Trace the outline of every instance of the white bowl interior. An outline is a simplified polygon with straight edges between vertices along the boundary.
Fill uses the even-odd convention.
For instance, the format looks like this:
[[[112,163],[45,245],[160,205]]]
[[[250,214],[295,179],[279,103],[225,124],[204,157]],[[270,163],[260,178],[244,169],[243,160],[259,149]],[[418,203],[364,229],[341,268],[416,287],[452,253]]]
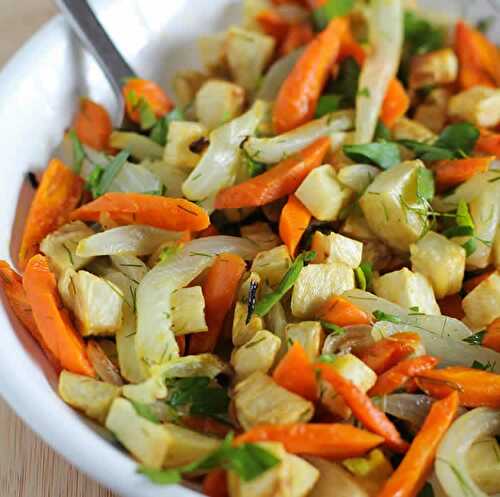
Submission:
[[[84,52],[61,18],[56,18],[33,37],[0,74],[0,92],[3,101],[0,107],[2,166],[0,185],[0,259],[15,261],[21,232],[33,192],[25,179],[26,171],[42,171],[71,121],[79,96],[86,95],[104,104],[111,112],[115,111],[112,93],[102,73],[90,56]],[[5,307],[0,305],[0,393],[22,418],[50,445],[79,468],[108,487],[128,497],[184,497],[198,495],[183,487],[160,487],[150,484],[135,472],[136,465],[128,456],[101,438],[87,422],[59,399],[54,388],[58,379],[34,342]],[[115,42],[137,73],[156,80],[168,88],[168,81],[177,69],[199,66],[195,40],[200,33],[216,32],[239,20],[240,1],[235,0],[102,0],[93,2],[100,18]],[[495,14],[494,2],[467,2],[426,0],[426,4],[472,13],[475,19]]]

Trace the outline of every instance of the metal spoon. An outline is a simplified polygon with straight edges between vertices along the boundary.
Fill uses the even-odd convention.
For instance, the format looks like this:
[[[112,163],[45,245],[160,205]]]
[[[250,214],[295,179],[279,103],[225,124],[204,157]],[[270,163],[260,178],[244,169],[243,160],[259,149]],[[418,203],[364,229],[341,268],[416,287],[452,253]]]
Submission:
[[[88,50],[92,53],[106,76],[115,94],[118,104],[117,125],[121,127],[124,117],[124,101],[121,90],[123,83],[126,78],[135,77],[135,73],[119,52],[90,7],[87,0],[53,0],[75,33]]]

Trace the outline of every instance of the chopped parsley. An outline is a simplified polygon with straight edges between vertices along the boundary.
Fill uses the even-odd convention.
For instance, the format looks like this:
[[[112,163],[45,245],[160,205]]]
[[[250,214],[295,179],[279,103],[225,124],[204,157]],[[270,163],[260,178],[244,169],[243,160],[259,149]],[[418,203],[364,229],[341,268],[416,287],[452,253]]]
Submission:
[[[320,118],[327,114],[340,110],[341,108],[343,98],[342,95],[332,94],[328,94],[320,97],[316,108],[315,115],[316,118]]]
[[[96,198],[102,195],[108,191],[114,179],[118,175],[130,156],[129,151],[123,150],[114,157],[111,160],[106,167],[96,165],[87,180],[86,188],[91,191],[94,198]]]
[[[332,334],[340,335],[346,333],[346,329],[342,327],[326,321],[322,320],[320,323],[322,327],[328,335],[334,333]]]
[[[468,337],[463,339],[463,341],[469,344],[474,345],[482,345],[482,342],[487,331],[483,330],[481,331],[476,333]]]
[[[479,362],[481,361],[474,360],[470,368],[486,371],[494,372],[495,367],[497,362],[493,361],[494,362],[489,361],[488,360],[486,364]]]
[[[375,320],[376,321],[384,321],[399,324],[403,322],[401,318],[398,316],[386,313],[380,310],[376,310],[372,313]]]
[[[169,128],[171,123],[175,121],[181,121],[185,120],[185,116],[182,110],[178,108],[174,108],[173,110],[157,120],[151,129],[150,134],[150,139],[162,146],[165,146],[167,142]]]
[[[389,142],[377,142],[373,143],[356,145],[343,145],[343,152],[352,160],[359,163],[369,163],[380,167],[383,169],[388,169],[400,163],[401,159],[400,152],[397,144]]]
[[[82,168],[83,162],[86,157],[86,154],[82,144],[79,139],[75,131],[71,129],[68,134],[71,140],[72,144],[72,153],[73,157],[72,168],[76,174],[80,174]]]

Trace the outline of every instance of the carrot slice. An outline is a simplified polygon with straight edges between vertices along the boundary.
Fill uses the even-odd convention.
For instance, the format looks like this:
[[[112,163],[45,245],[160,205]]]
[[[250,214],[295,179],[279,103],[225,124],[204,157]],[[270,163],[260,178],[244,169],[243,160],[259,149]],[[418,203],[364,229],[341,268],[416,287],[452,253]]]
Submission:
[[[371,320],[370,316],[358,307],[345,298],[338,296],[334,296],[328,300],[320,312],[319,315],[321,319],[341,327],[345,326],[370,324]]]
[[[282,209],[279,222],[279,235],[287,247],[291,256],[294,257],[299,243],[311,220],[311,214],[305,206],[292,194],[288,199],[287,203]]]
[[[284,40],[287,35],[290,25],[290,23],[277,12],[272,10],[264,10],[257,14],[255,19],[263,31],[268,35],[273,37],[279,45]]]
[[[39,251],[39,244],[47,235],[68,221],[69,214],[78,204],[82,195],[84,181],[58,159],[52,159],[45,171],[30,208],[23,234],[19,255],[19,265],[23,270],[29,259]]]
[[[483,338],[482,342],[482,346],[490,348],[500,353],[500,318],[498,318],[490,324],[487,328],[486,333]]]
[[[318,396],[318,389],[312,365],[303,347],[297,342],[295,342],[278,364],[273,374],[273,378],[280,386],[305,398],[312,401],[316,400]]]
[[[350,407],[355,417],[361,421],[367,429],[383,437],[390,448],[398,452],[403,452],[407,450],[408,444],[403,440],[393,424],[382,411],[375,406],[369,397],[358,388],[350,381],[339,374],[326,364],[318,364],[314,366],[321,372],[323,380],[328,382],[343,399],[348,407]]]
[[[483,273],[468,279],[464,282],[462,287],[465,293],[469,293],[476,287],[485,280],[489,278],[495,271],[495,269],[488,269]]]
[[[23,278],[23,284],[27,297],[32,309],[35,322],[45,343],[53,355],[59,360],[62,367],[67,370],[75,373],[95,377],[95,372],[88,359],[84,342],[71,323],[67,310],[63,308],[58,292],[56,278],[50,270],[47,259],[41,255],[35,255],[28,262]]]
[[[439,362],[437,358],[430,356],[420,356],[402,361],[378,377],[377,382],[368,393],[371,396],[378,396],[387,395],[399,389],[404,387],[408,380],[426,371],[433,369]]]
[[[219,255],[210,269],[202,285],[203,294],[205,299],[205,313],[208,329],[208,331],[191,335],[189,349],[191,354],[196,354],[208,352],[213,352],[221,333],[225,317],[234,303],[239,284],[245,270],[245,262],[240,256],[228,253]]]
[[[331,21],[326,29],[318,35],[308,46],[282,85],[273,108],[273,123],[276,134],[280,134],[295,128],[309,121],[313,118],[319,97],[328,78],[331,67],[337,58],[339,53],[341,39],[347,27],[347,21],[342,18],[336,18]]]
[[[399,79],[393,79],[389,84],[383,101],[380,118],[387,127],[392,127],[398,119],[405,115],[410,105],[410,99]]]
[[[441,398],[445,397],[454,391],[458,391],[460,399],[460,404],[467,407],[475,407],[484,406],[494,408],[500,408],[500,375],[476,369],[463,367],[449,367],[447,368],[433,370],[421,373],[416,379],[419,388],[428,394],[437,398]]]
[[[480,131],[480,136],[476,144],[475,149],[476,151],[494,155],[497,159],[500,158],[500,133],[495,133],[483,128]]]
[[[413,352],[413,348],[410,344],[396,340],[391,337],[380,340],[369,346],[356,351],[357,357],[361,360],[376,373],[379,375],[390,369]]]
[[[140,113],[137,106],[142,98],[147,103],[157,118],[161,117],[174,108],[174,104],[164,92],[159,85],[152,81],[138,78],[130,78],[123,87],[122,91],[126,104],[127,115],[133,122],[140,123]]]
[[[112,132],[112,124],[111,119],[106,109],[100,105],[87,98],[80,99],[80,107],[74,121],[73,126],[78,137],[81,142],[96,150],[105,150],[109,149],[109,139]]]
[[[432,469],[437,450],[440,442],[453,421],[458,407],[458,396],[455,392],[444,399],[434,403],[420,431],[416,436],[401,463],[385,484],[378,497],[415,497],[423,487]]]
[[[459,69],[458,80],[459,86],[463,89],[467,89],[478,85],[496,88],[497,84],[493,81],[489,59],[491,57],[489,48],[486,50],[487,54],[483,54],[484,49],[478,39],[473,29],[464,22],[460,21],[456,24],[455,41],[455,49],[459,62]]]
[[[459,294],[454,294],[445,297],[437,301],[440,308],[442,314],[456,319],[461,320],[465,317],[465,314],[462,307],[462,300]]]
[[[493,156],[486,157],[478,157],[462,159],[444,160],[438,162],[435,166],[434,171],[435,169],[436,186],[439,191],[443,191],[466,181],[472,177],[477,173],[487,171],[491,163],[496,158]]]
[[[350,425],[342,424],[299,424],[286,425],[258,425],[235,439],[236,443],[273,441],[282,443],[287,451],[296,454],[312,455],[336,459],[341,459],[360,456],[379,445],[383,442],[383,438],[367,431],[356,428]]]
[[[208,227],[210,223],[207,213],[199,206],[187,200],[135,193],[124,193],[112,192],[104,195],[72,212],[69,217],[73,220],[98,221],[102,213],[106,213],[116,224],[142,224],[175,231],[199,231]]]
[[[225,189],[219,192],[216,198],[215,205],[216,209],[231,208],[253,207],[265,205],[295,192],[310,171],[322,164],[324,158],[330,146],[330,142],[327,136],[319,139],[300,152],[284,160],[266,172],[237,185]]]
[[[5,293],[6,299],[15,316],[19,319],[23,326],[27,329],[43,350],[51,364],[55,367],[56,371],[60,371],[61,367],[59,362],[48,348],[38,328],[34,319],[32,310],[24,289],[21,276],[12,269],[7,262],[0,260],[0,285]]]
[[[227,475],[226,470],[222,469],[214,469],[209,472],[205,477],[203,483],[203,492],[206,496],[211,497],[229,497],[229,493],[227,485]]]
[[[366,54],[363,48],[355,39],[353,35],[352,31],[349,26],[346,30],[341,40],[340,52],[338,58],[338,63],[348,58],[354,58],[358,64],[358,65],[362,66],[366,58]]]
[[[300,23],[295,23],[290,25],[288,29],[285,37],[280,47],[279,52],[280,56],[285,56],[289,54],[300,47],[301,47],[313,40],[314,36],[311,26],[308,22],[304,22]]]

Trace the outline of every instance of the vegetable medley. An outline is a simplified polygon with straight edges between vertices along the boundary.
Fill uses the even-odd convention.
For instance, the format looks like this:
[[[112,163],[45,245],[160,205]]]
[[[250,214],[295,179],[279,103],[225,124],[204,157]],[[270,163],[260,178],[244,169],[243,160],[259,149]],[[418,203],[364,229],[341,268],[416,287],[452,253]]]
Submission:
[[[174,76],[175,103],[155,82],[131,78],[123,86],[128,122],[114,130],[106,109],[85,97],[57,155],[49,164],[39,183],[30,175],[36,191],[26,223],[18,258],[22,276],[0,261],[0,283],[13,313],[36,339],[59,374],[59,392],[63,400],[109,430],[111,439],[139,462],[138,472],[159,486],[187,479],[200,483],[209,497],[478,497],[500,493],[500,166],[500,52],[481,30],[460,20],[431,18],[400,0],[243,0],[244,24],[198,40],[204,70],[184,70]]]

